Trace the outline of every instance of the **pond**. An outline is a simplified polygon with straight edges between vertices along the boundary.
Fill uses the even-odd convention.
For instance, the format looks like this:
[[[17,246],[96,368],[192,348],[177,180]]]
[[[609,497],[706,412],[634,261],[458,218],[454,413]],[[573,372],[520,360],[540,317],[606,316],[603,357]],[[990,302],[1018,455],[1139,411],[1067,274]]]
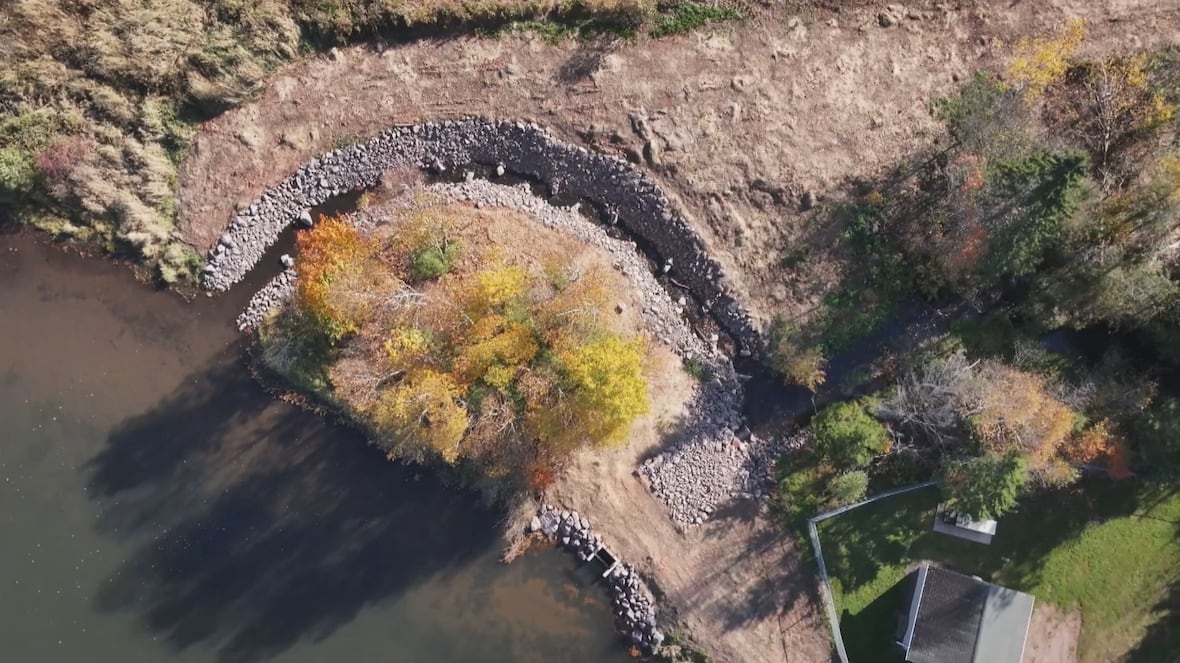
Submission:
[[[389,463],[357,433],[270,397],[249,377],[233,319],[259,283],[247,283],[223,297],[187,302],[136,283],[123,267],[64,254],[20,234],[0,237],[0,649],[6,661],[94,661],[148,662],[357,661],[618,662],[630,660],[614,632],[606,595],[571,558],[550,550],[532,552],[509,567],[498,563],[501,513],[460,490],[443,486],[424,470]]]

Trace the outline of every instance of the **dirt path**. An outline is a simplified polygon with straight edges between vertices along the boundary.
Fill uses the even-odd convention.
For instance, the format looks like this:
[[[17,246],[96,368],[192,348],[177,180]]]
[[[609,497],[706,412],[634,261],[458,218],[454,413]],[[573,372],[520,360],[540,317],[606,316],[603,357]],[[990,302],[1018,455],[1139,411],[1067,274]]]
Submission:
[[[1078,659],[1077,649],[1081,628],[1081,614],[1076,611],[1067,613],[1053,605],[1039,600],[1035,606],[1025,647],[1024,663],[1075,663]]]
[[[1092,19],[1090,49],[1131,48],[1180,39],[1180,3],[1175,0],[1053,0],[1017,2],[988,0],[958,3],[959,9],[936,9],[932,3],[914,3],[898,26],[880,27],[875,6],[841,12],[774,10],[749,22],[658,41],[548,44],[527,36],[423,42],[378,52],[357,48],[294,64],[280,71],[259,98],[206,124],[180,174],[180,225],[187,240],[200,249],[210,247],[230,219],[235,204],[250,199],[314,155],[347,138],[375,133],[390,124],[469,114],[536,120],[564,138],[643,159],[645,143],[649,167],[724,265],[756,314],[809,308],[825,280],[837,276],[818,250],[816,258],[786,274],[780,263],[791,248],[815,233],[815,217],[797,209],[801,195],[812,191],[822,201],[844,179],[874,175],[925,141],[934,127],[928,111],[930,99],[949,92],[975,69],[995,67],[1017,35],[1056,27],[1068,16],[1080,14]]]

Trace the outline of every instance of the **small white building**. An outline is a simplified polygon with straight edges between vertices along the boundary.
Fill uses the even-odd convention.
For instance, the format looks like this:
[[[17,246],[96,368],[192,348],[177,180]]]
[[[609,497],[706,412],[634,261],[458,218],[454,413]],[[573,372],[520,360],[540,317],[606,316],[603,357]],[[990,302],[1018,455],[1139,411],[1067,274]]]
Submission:
[[[940,505],[937,510],[933,530],[936,532],[983,544],[990,544],[997,531],[997,522],[991,519],[983,520],[974,520],[968,517],[955,514],[946,509],[944,505]]]

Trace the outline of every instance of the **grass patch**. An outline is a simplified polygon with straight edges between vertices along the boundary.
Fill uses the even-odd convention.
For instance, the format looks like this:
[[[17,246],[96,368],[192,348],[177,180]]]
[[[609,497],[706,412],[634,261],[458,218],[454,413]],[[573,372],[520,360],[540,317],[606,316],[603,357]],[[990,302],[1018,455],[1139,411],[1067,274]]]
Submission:
[[[684,371],[700,382],[709,382],[713,377],[713,373],[711,368],[698,357],[694,356],[682,360]]]
[[[906,591],[897,585],[919,561],[927,560],[1025,592],[1063,608],[1081,611],[1083,627],[1078,650],[1081,662],[1113,661],[1133,648],[1148,634],[1163,630],[1165,641],[1178,615],[1161,606],[1161,598],[1180,581],[1180,493],[1132,481],[1114,483],[1090,479],[1067,491],[1027,500],[1014,513],[1004,517],[990,547],[930,532],[940,495],[937,488],[924,489],[862,507],[820,523],[818,528],[846,647],[852,663],[902,660],[891,644]],[[1131,660],[1165,660],[1166,650],[1138,651]]]
[[[740,10],[734,7],[694,2],[685,2],[676,5],[658,19],[650,31],[650,35],[657,38],[685,33],[700,29],[711,24],[732,21],[744,20],[748,17]]]

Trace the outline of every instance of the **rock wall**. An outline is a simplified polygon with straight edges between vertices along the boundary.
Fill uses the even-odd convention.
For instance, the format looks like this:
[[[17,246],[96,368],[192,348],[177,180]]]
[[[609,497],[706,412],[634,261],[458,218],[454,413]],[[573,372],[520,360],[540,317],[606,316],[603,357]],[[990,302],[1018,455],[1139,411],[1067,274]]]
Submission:
[[[611,595],[616,624],[632,643],[654,652],[664,640],[664,634],[657,628],[655,603],[651,593],[633,568],[621,561],[604,577]],[[537,532],[586,562],[590,561],[598,549],[604,545],[602,537],[591,530],[589,521],[575,511],[559,510],[551,505],[544,505],[528,526],[528,532]]]
[[[206,288],[223,291],[242,279],[276,240],[283,229],[311,208],[338,194],[376,185],[383,172],[392,168],[419,167],[440,171],[470,163],[491,164],[546,183],[554,194],[570,194],[590,201],[634,236],[640,238],[657,250],[670,275],[685,284],[745,354],[759,351],[759,335],[749,316],[726,288],[721,266],[707,255],[698,237],[651,180],[628,162],[556,140],[538,126],[522,122],[497,122],[476,118],[394,127],[368,140],[313,159],[286,180],[268,190],[234,219],[211,254],[203,276]]]

